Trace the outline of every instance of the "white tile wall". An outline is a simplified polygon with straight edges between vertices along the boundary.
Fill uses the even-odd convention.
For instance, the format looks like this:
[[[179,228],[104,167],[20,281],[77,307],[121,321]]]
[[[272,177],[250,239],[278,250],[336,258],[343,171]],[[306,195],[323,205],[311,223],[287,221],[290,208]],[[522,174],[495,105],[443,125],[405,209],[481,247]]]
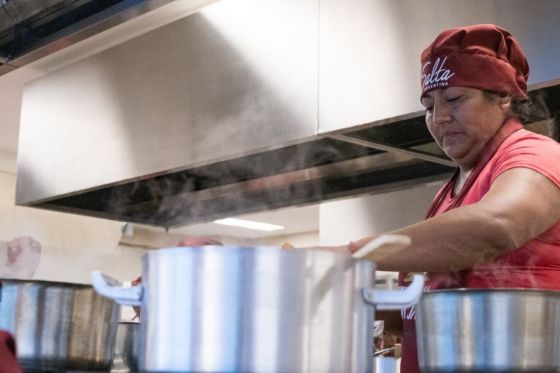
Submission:
[[[30,236],[41,243],[42,247],[41,261],[33,279],[82,283],[90,283],[91,272],[97,269],[101,270],[116,278],[123,280],[131,280],[141,273],[141,257],[146,251],[140,248],[123,247],[119,246],[121,235],[122,222],[118,222],[75,215],[55,212],[14,205],[15,181],[15,175],[9,172],[0,172],[0,241],[7,241],[19,236]]]

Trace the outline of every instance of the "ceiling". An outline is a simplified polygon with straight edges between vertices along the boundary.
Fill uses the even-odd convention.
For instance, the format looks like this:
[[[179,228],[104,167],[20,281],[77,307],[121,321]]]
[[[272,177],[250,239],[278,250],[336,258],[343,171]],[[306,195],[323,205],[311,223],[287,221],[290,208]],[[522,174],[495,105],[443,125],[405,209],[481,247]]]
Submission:
[[[99,33],[85,40],[39,59],[0,76],[0,109],[2,116],[0,123],[0,163],[1,171],[16,173],[16,157],[18,146],[18,138],[21,104],[23,88],[25,84],[51,71],[138,35],[161,25],[167,23],[188,11],[183,3],[183,8],[178,4],[172,4],[174,8],[164,7],[135,18],[133,22],[126,23]],[[318,231],[318,205],[302,207],[295,207],[260,213],[243,215],[242,218],[287,226],[282,231],[265,232],[217,225],[212,223],[198,224],[178,229],[173,229],[173,233],[193,235],[228,236],[235,237],[255,238]]]

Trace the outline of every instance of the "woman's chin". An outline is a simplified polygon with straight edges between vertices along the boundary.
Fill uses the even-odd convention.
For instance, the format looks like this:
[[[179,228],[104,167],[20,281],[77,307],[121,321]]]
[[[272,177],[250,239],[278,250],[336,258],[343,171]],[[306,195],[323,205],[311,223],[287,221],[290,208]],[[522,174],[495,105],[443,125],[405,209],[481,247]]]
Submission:
[[[459,165],[461,164],[461,160],[466,156],[465,152],[460,149],[458,149],[454,147],[444,147],[443,150],[446,155],[455,163]]]

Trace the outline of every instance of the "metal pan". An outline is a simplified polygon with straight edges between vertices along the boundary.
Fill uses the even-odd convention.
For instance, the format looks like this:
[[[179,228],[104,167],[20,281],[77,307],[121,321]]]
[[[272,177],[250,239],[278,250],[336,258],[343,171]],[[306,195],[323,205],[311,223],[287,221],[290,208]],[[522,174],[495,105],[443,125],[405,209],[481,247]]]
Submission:
[[[0,328],[8,331],[14,335],[17,345],[17,357],[23,369],[27,371],[55,371],[74,370],[105,371],[109,369],[112,359],[119,315],[119,306],[97,294],[91,286],[56,282],[11,280],[0,280]]]
[[[487,373],[500,372],[560,372],[560,292],[553,291],[514,289],[476,290],[458,289],[434,291],[425,293],[417,305],[416,321],[419,364],[422,372],[436,373],[451,372],[483,372]]]
[[[139,334],[139,370],[143,372],[294,372],[370,372],[373,368],[373,324],[375,307],[387,305],[394,308],[403,308],[415,303],[423,290],[423,278],[415,278],[414,285],[405,291],[387,291],[370,289],[374,284],[374,262],[352,259],[349,254],[312,249],[285,250],[270,247],[206,246],[202,249],[195,247],[166,248],[150,252],[143,257],[142,285],[129,288],[110,286],[109,280],[98,272],[93,274],[93,283],[97,291],[123,304],[142,306],[142,315]]]

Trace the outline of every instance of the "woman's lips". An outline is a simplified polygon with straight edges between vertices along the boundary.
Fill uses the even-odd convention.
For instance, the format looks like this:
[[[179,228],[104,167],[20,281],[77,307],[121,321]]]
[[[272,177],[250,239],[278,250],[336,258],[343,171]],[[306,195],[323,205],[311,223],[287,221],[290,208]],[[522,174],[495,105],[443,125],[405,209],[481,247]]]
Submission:
[[[460,132],[452,131],[447,131],[449,132],[444,132],[442,135],[442,140],[451,140],[460,135],[461,134]]]
[[[462,146],[461,145],[464,140],[461,136],[461,132],[450,131],[442,134],[441,143],[446,152],[451,151],[458,146]]]

